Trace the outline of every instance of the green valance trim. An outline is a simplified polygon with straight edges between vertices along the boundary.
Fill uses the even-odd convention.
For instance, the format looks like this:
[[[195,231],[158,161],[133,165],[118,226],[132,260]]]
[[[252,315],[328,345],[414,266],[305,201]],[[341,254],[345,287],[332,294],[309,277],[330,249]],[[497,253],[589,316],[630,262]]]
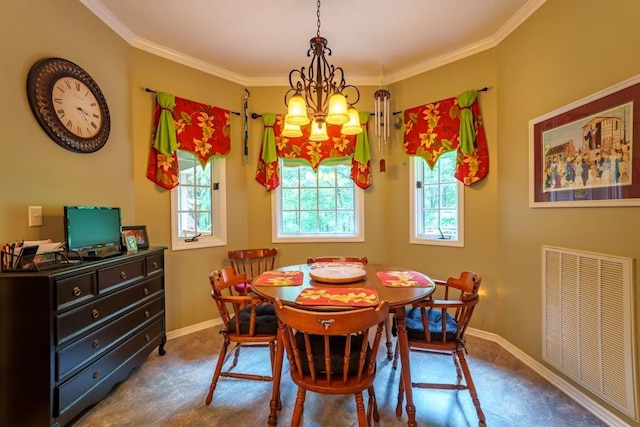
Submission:
[[[358,163],[366,165],[371,159],[371,155],[368,134],[364,126],[368,123],[370,116],[370,112],[359,112],[359,121],[363,129],[363,133],[357,134],[355,148],[353,157]]]
[[[470,155],[474,153],[474,145],[476,136],[473,119],[473,114],[470,108],[477,98],[477,91],[473,90],[469,90],[460,94],[457,98],[459,107],[461,108],[460,126],[459,135],[460,149],[463,154]]]
[[[161,108],[156,133],[154,148],[166,156],[172,156],[178,147],[175,127],[172,115],[172,111],[175,106],[175,96],[167,93],[157,92],[156,97],[158,104]]]
[[[276,114],[272,113],[265,113],[262,115],[264,126],[263,138],[262,145],[262,160],[268,164],[277,161],[276,140],[275,134],[273,126],[276,120]]]

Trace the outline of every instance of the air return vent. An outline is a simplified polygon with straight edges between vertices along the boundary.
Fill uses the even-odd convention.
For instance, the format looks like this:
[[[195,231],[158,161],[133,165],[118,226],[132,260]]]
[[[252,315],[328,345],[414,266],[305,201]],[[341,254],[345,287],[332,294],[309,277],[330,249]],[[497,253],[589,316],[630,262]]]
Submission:
[[[633,419],[638,421],[634,334],[633,259],[623,258],[552,247],[542,245],[543,311],[543,359],[550,364],[596,395]]]

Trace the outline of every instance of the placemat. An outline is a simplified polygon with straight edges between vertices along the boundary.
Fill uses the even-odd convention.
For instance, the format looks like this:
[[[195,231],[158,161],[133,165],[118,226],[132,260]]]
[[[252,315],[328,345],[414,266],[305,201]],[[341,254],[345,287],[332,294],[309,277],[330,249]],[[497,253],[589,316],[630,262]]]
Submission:
[[[303,283],[304,276],[302,271],[275,271],[268,271],[263,273],[255,280],[254,284],[262,286],[297,286]]]
[[[379,302],[377,293],[374,289],[354,288],[318,288],[311,287],[302,290],[294,302],[301,305],[346,306],[357,307],[376,306]]]
[[[435,286],[434,282],[427,276],[417,271],[381,271],[376,273],[384,285],[384,286],[391,287],[428,287]]]

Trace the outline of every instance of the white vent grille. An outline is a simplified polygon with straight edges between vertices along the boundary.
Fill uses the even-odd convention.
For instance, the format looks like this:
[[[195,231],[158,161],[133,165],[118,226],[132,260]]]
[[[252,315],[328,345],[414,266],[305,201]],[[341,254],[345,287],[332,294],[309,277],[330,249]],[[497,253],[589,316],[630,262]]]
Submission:
[[[542,246],[543,286],[543,359],[550,364],[634,420],[638,420],[636,387],[634,330],[633,259],[622,258],[552,247]]]

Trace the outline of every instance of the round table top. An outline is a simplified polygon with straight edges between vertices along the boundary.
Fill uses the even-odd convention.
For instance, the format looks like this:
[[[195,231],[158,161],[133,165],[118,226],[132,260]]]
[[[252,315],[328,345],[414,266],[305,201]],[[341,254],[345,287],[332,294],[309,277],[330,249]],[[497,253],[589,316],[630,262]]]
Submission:
[[[298,285],[283,286],[261,285],[256,283],[262,275],[256,277],[252,284],[252,290],[261,297],[271,300],[280,299],[283,304],[296,305],[296,299],[302,290],[309,288],[362,288],[375,290],[378,296],[379,301],[388,301],[391,308],[407,305],[427,297],[435,290],[435,286],[428,277],[422,273],[411,271],[425,277],[432,284],[425,286],[414,286],[410,287],[400,286],[386,286],[378,276],[377,272],[409,272],[409,269],[383,264],[362,264],[366,273],[364,278],[351,282],[340,283],[324,282],[313,279],[309,274],[314,269],[322,266],[305,264],[292,265],[278,268],[274,271],[300,271],[303,275],[302,284]],[[337,263],[350,265],[354,263]],[[327,263],[319,263],[324,267]],[[273,273],[266,272],[262,274],[272,274]]]

